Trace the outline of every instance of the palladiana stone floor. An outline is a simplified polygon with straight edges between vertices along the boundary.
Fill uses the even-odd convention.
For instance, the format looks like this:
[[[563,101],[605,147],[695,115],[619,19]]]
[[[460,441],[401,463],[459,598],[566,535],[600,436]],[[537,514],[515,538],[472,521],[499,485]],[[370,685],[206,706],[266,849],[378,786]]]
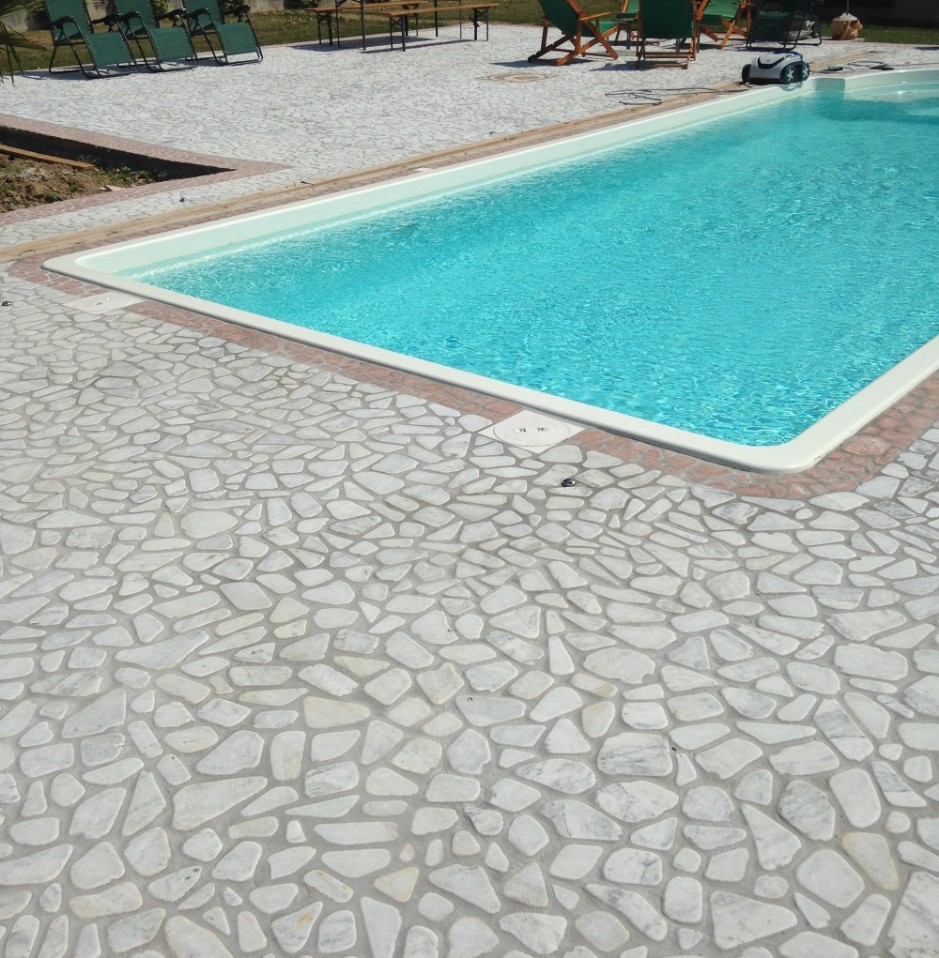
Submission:
[[[790,499],[739,495],[601,453],[574,439],[537,453],[493,439],[481,412],[344,375],[311,361],[123,308],[101,312],[88,299],[4,269],[0,340],[0,947],[3,958],[320,958],[731,957],[760,958],[937,958],[939,937],[939,422],[855,488]],[[39,120],[42,90],[57,83],[35,75],[4,87],[5,108]],[[108,132],[104,98],[88,104],[87,128]],[[395,53],[394,68],[417,70],[431,49]],[[294,51],[272,50],[254,74],[288,62]],[[478,58],[500,50],[496,26],[491,46],[464,44]],[[118,80],[81,85],[88,96]]]

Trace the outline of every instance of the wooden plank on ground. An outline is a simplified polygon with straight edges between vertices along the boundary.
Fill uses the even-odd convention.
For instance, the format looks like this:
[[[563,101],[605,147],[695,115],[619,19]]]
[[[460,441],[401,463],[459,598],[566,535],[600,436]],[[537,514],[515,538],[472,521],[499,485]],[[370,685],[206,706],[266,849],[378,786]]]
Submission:
[[[79,169],[95,169],[95,165],[91,163],[36,152],[2,144],[0,144],[0,152],[8,155],[45,162],[60,164]]]

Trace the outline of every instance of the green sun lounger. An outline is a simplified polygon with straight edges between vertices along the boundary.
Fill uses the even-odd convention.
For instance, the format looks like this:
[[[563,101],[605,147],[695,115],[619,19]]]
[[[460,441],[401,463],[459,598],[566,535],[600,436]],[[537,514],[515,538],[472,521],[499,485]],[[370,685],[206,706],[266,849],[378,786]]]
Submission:
[[[697,45],[697,27],[693,0],[640,0],[640,23],[637,58],[640,63],[651,61],[666,61],[671,65],[686,68],[696,55]],[[651,46],[649,40],[662,41],[674,41],[674,47],[669,49],[660,45]]]
[[[134,65],[135,59],[122,32],[118,29],[106,31],[95,31],[89,17],[83,0],[45,0],[44,5],[53,44],[52,53],[48,68],[51,74],[59,50],[66,47],[70,49],[78,66],[86,77],[91,78],[106,76],[105,69],[111,67],[122,67]]]
[[[237,8],[231,12],[237,19],[233,21],[227,21],[221,12],[218,0],[190,0],[183,12],[190,35],[194,38],[203,37],[213,58],[219,63],[227,65],[230,57],[249,54],[258,62],[264,58],[261,47],[248,15],[250,9],[246,4]]]
[[[112,0],[112,14],[107,19],[117,24],[129,42],[133,41],[148,69],[156,70],[163,69],[165,64],[173,62],[195,64],[197,58],[188,32],[182,24],[184,20],[179,13],[167,14],[162,17],[156,16],[149,0]],[[172,25],[160,26],[159,19],[172,19]]]

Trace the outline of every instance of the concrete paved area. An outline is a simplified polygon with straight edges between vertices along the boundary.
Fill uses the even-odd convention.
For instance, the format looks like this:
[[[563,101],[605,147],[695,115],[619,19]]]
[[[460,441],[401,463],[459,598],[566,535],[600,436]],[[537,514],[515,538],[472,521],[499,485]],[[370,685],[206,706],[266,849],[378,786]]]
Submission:
[[[855,488],[802,499],[744,497],[567,442],[537,454],[489,438],[484,413],[339,373],[306,354],[267,349],[232,329],[151,318],[129,308],[99,312],[92,291],[48,284],[8,261],[0,279],[0,648],[0,949],[10,958],[282,956],[660,958],[682,954],[750,958],[936,958],[939,941],[939,422]],[[490,43],[417,44],[407,52],[271,48],[262,64],[95,81],[35,75],[3,87],[6,114],[180,150],[283,165],[250,177],[185,188],[185,203],[199,205],[614,110],[637,89],[723,86],[752,54],[705,49],[690,70],[636,71],[630,57],[554,69],[525,64],[539,31],[494,25]],[[1,219],[4,247],[177,208],[181,194],[175,189]],[[848,51],[869,62],[936,63],[939,52],[856,44]],[[847,47],[828,43],[808,57],[845,57]]]

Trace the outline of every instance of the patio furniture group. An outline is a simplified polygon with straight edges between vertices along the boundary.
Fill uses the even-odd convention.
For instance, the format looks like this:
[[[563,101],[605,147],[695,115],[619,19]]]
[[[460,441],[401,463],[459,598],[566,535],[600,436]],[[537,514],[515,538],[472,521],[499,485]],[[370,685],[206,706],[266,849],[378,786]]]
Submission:
[[[199,60],[192,39],[202,38],[214,63],[228,64],[231,57],[246,55],[257,62],[263,58],[262,50],[248,15],[250,9],[244,5],[224,16],[217,0],[187,0],[189,4],[162,15],[156,14],[149,0],[111,0],[109,13],[92,21],[83,0],[43,0],[53,45],[48,70],[52,72],[59,50],[69,49],[82,73],[89,78],[106,76],[109,69],[131,67],[141,63],[151,70],[161,70],[171,65],[192,66]]]
[[[617,13],[586,14],[575,0],[539,0],[543,15],[542,47],[527,59],[534,61],[553,51],[561,51],[562,57],[548,62],[561,66],[597,47],[613,59],[619,56],[612,45],[624,35],[627,49],[635,42],[638,61],[647,63],[653,61],[686,68],[696,58],[700,35],[705,34],[723,49],[734,36],[745,39],[748,46],[775,45],[789,50],[805,40],[821,41],[819,26],[819,0],[623,0]],[[548,42],[551,29],[560,31],[560,39]]]

